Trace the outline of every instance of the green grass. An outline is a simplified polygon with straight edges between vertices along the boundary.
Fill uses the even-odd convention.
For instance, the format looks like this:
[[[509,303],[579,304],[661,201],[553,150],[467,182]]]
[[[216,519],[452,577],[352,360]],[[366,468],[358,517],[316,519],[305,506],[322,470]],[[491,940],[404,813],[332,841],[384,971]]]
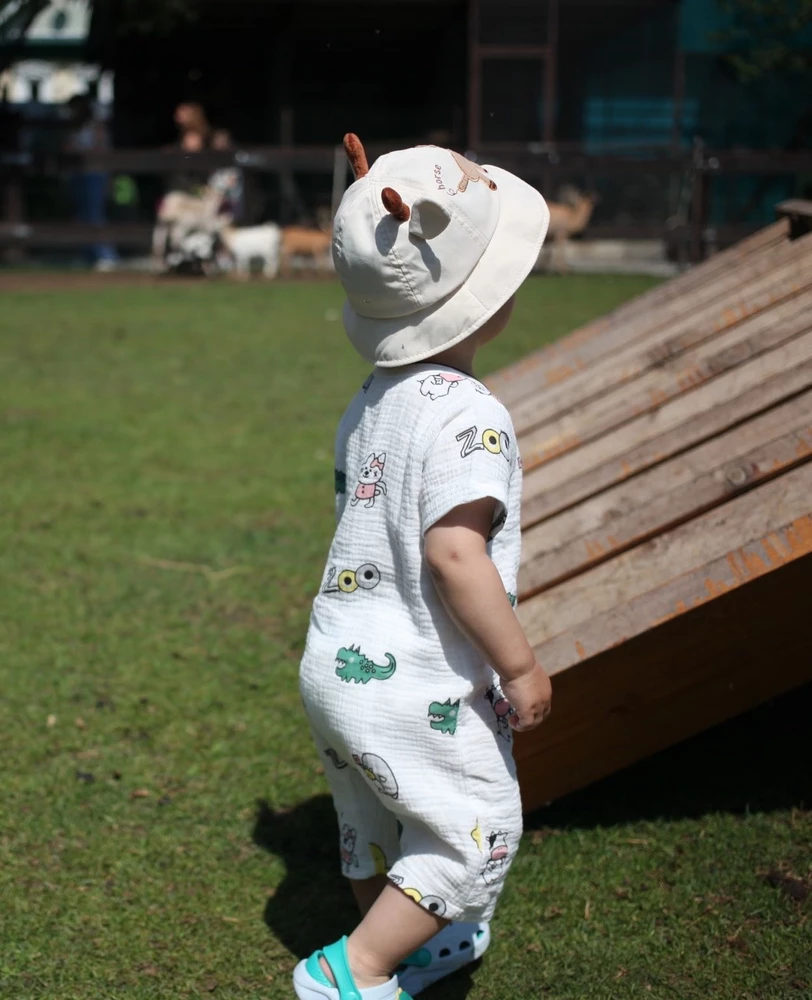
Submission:
[[[0,301],[0,587],[0,998],[61,1000],[197,997],[292,998],[288,975],[297,958],[352,926],[347,888],[337,871],[336,840],[326,785],[300,709],[295,676],[311,598],[320,578],[332,523],[332,433],[340,412],[366,370],[347,345],[337,318],[341,295],[334,284],[258,286],[203,285],[6,295]],[[770,870],[809,880],[812,842],[809,814],[808,691],[653,759],[529,818],[527,834],[494,923],[495,943],[482,968],[426,995],[461,1000],[673,998],[677,1000],[808,997],[812,992],[808,904],[762,878]],[[522,291],[512,328],[483,354],[483,371],[498,367],[651,285],[645,278],[534,279]]]

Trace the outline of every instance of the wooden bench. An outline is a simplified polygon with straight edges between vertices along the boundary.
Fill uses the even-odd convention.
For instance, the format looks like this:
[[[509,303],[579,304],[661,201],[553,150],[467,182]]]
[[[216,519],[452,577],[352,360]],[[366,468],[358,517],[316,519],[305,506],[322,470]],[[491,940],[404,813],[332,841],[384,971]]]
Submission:
[[[779,222],[488,379],[489,385],[513,414],[525,471],[519,615],[539,658],[553,676],[554,712],[543,728],[517,738],[516,754],[525,807],[529,810],[812,679],[812,203],[795,201],[778,206]]]

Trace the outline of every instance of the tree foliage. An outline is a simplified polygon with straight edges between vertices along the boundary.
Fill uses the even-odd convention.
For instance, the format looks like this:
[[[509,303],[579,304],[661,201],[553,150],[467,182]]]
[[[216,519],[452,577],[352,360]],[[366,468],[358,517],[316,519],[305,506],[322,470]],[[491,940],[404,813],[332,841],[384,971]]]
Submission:
[[[812,0],[719,0],[721,8],[728,18],[729,26],[716,38],[728,48],[726,58],[742,81],[749,82],[760,79],[769,73],[780,71],[801,74],[812,72]]]

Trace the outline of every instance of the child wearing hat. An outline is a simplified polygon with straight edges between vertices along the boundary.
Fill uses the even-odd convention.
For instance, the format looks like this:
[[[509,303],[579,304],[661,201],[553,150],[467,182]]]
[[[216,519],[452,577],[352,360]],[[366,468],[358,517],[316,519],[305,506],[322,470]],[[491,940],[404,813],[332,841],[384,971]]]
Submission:
[[[335,453],[336,530],[313,611],[299,677],[303,701],[333,794],[338,820],[342,871],[349,877],[363,918],[350,936],[316,951],[294,971],[294,989],[300,1000],[400,1000],[481,956],[490,941],[489,920],[519,843],[523,819],[512,754],[512,732],[537,726],[550,711],[551,687],[514,614],[520,543],[521,464],[509,413],[472,374],[476,350],[507,326],[515,293],[536,261],[550,217],[541,194],[504,169],[478,166],[455,152],[428,145],[381,155],[370,169],[358,137],[348,134],[344,143],[356,178],[342,199],[333,227],[333,259],[347,297],[343,319],[351,343],[373,368],[338,425]]]

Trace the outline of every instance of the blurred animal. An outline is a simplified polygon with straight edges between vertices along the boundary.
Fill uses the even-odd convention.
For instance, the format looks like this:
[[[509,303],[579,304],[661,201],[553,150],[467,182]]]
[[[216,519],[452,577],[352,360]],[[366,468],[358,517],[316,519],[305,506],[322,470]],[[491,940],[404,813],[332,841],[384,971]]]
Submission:
[[[250,275],[251,260],[258,257],[262,259],[262,273],[267,278],[275,278],[279,272],[282,231],[274,222],[263,225],[237,228],[230,226],[224,227],[220,232],[221,239],[234,264],[234,270],[237,277],[247,279]]]
[[[326,230],[308,228],[301,226],[287,226],[282,231],[281,250],[282,270],[285,275],[289,276],[292,257],[308,258],[314,268],[331,266],[331,228]]]
[[[570,237],[585,230],[599,200],[596,193],[585,194],[572,187],[567,187],[561,191],[562,202],[548,202],[550,219],[547,237],[553,240],[551,259],[551,267],[560,272],[567,270],[566,248]]]

